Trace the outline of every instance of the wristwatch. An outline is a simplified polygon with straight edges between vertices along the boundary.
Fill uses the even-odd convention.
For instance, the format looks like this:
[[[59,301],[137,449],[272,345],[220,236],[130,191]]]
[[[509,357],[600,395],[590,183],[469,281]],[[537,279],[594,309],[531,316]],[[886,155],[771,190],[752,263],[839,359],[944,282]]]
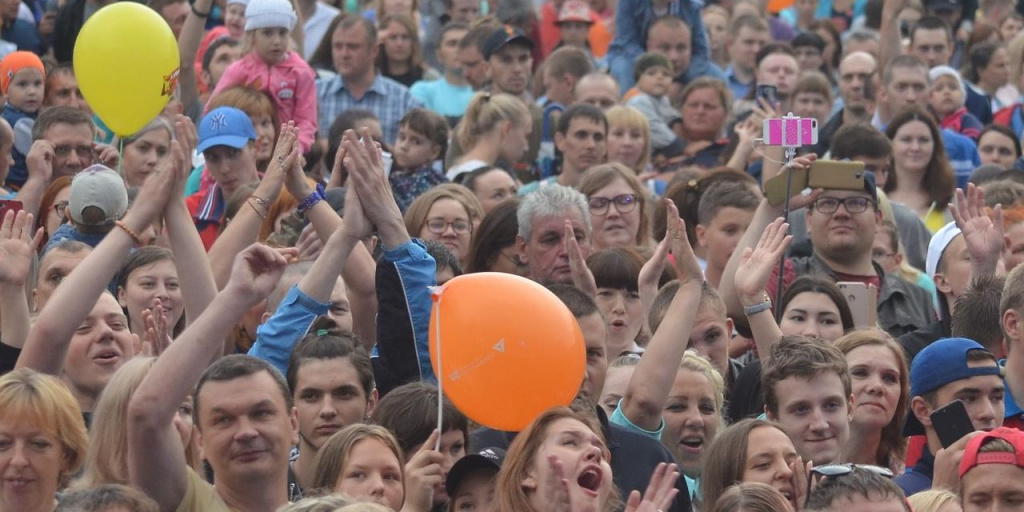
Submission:
[[[766,293],[762,302],[749,306],[744,307],[744,315],[749,316],[770,310],[772,307],[772,302]]]

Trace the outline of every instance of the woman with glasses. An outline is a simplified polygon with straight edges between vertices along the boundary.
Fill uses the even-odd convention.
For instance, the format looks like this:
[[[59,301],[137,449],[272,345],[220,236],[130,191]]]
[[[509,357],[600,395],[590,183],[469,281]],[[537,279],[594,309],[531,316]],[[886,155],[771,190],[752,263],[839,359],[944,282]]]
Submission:
[[[882,330],[872,328],[855,330],[835,341],[835,346],[846,356],[850,372],[853,395],[854,411],[850,427],[850,437],[842,460],[885,467],[901,473],[908,440],[902,434],[902,427],[909,405],[909,373],[907,361],[901,346]]]
[[[929,114],[915,107],[911,107],[899,112],[886,129],[886,134],[892,142],[894,166],[883,189],[892,201],[900,203],[917,212],[931,232],[935,232],[948,222],[946,210],[954,194],[955,184],[953,171],[948,159],[939,129]]]
[[[620,163],[607,163],[592,168],[585,173],[579,188],[588,200],[593,229],[592,246],[595,251],[616,247],[633,248],[647,248],[650,244],[648,193],[641,184],[633,171]]]
[[[44,229],[44,237],[39,246],[41,249],[47,246],[47,242],[60,226],[68,221],[66,209],[69,203],[71,191],[71,176],[63,176],[54,179],[40,199],[40,224]]]
[[[463,186],[449,183],[437,186],[416,198],[406,211],[405,218],[406,227],[409,233],[423,240],[433,240],[443,243],[456,257],[464,267],[468,264],[473,233],[483,217],[483,210],[475,195]]]

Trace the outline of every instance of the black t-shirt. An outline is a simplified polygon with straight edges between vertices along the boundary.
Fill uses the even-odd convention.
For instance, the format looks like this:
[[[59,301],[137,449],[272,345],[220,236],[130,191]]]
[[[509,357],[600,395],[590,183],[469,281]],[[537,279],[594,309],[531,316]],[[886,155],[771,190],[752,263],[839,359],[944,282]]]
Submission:
[[[8,373],[14,369],[21,352],[21,349],[10,346],[0,342],[0,375]]]

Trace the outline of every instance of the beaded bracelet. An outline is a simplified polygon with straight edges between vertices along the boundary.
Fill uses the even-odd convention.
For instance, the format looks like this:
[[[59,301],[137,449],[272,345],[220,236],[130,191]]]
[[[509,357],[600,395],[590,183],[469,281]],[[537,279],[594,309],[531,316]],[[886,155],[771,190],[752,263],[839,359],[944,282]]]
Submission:
[[[115,221],[115,225],[127,233],[132,239],[136,246],[142,246],[143,242],[140,236],[123,222],[120,220]]]

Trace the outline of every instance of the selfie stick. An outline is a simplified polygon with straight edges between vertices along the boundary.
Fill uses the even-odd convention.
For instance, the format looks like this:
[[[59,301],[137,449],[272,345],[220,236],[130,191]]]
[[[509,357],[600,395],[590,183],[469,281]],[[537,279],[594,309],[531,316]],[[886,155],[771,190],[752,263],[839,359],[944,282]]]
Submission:
[[[789,192],[792,186],[793,160],[795,159],[797,146],[793,146],[785,145],[785,163],[783,168],[787,174],[786,185],[786,191],[784,203],[783,218],[785,223],[788,223],[790,211],[790,196]],[[777,280],[776,296],[774,299],[776,323],[781,323],[782,308],[780,307],[783,288],[783,279],[785,260],[785,254],[779,260]]]

